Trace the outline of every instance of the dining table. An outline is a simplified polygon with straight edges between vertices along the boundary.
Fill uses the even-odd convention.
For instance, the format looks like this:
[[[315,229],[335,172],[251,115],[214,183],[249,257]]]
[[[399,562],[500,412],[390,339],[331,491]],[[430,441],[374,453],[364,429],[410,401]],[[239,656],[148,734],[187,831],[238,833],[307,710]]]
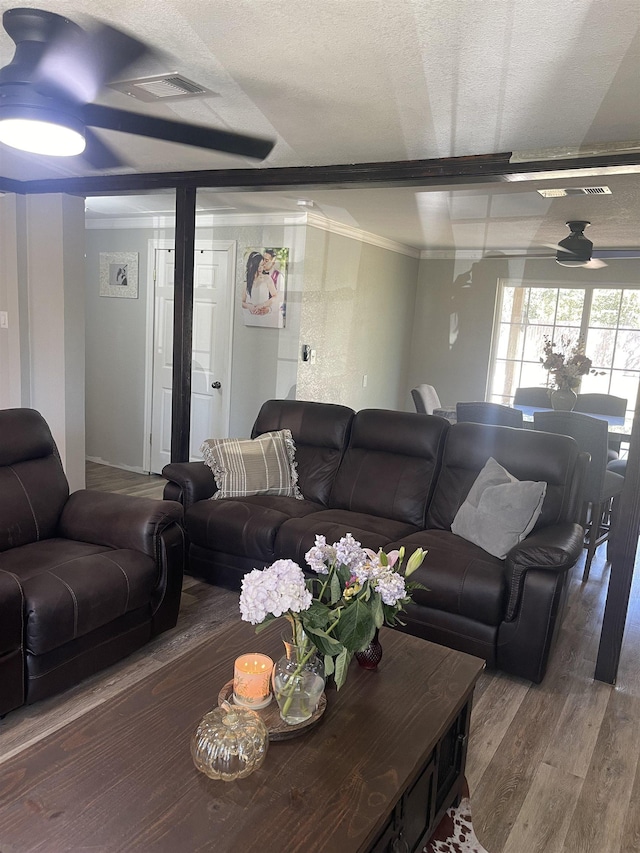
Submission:
[[[608,424],[608,436],[610,440],[620,440],[628,443],[631,435],[633,420],[632,414],[626,417],[592,413],[585,413],[581,413],[600,420],[605,420]],[[552,409],[532,406],[515,405],[511,406],[523,413],[523,427],[531,429],[534,425],[534,412],[552,411]],[[447,419],[451,423],[457,423],[456,407],[450,405],[433,409],[433,414]]]
[[[600,420],[605,420],[608,424],[608,436],[610,440],[620,440],[628,442],[631,436],[633,420],[632,415],[627,418],[620,416],[583,412],[578,413]],[[535,412],[553,411],[553,409],[538,407],[518,405],[512,407],[519,410],[523,413],[523,421],[525,428],[529,428],[533,427],[534,417]]]

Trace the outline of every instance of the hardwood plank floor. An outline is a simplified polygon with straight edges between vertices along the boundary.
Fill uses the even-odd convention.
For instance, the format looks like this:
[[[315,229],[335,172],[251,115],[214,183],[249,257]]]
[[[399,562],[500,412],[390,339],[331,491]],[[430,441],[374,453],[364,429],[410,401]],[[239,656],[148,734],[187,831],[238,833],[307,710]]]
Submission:
[[[476,689],[467,764],[475,828],[479,839],[490,853],[631,853],[640,849],[640,611],[638,580],[634,581],[617,685],[611,686],[592,681],[610,569],[604,562],[605,545],[596,552],[588,583],[580,583],[584,556],[574,571],[566,616],[546,678],[540,686],[496,672],[483,672]],[[195,646],[237,612],[237,594],[185,578],[179,625],[119,664],[59,696],[9,714],[0,725],[0,761],[125,688],[174,657]],[[161,498],[165,480],[87,462],[87,487]]]

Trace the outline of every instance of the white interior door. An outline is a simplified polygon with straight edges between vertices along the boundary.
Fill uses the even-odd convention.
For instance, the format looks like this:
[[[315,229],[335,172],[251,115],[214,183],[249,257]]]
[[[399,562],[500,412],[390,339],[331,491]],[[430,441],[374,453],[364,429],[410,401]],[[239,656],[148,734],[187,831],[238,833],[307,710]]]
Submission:
[[[228,436],[230,358],[233,282],[232,248],[208,249],[196,247],[194,273],[194,292],[190,460],[202,459],[199,449],[204,439],[214,436],[223,437]],[[155,249],[155,294],[153,373],[152,378],[151,471],[158,474],[170,460],[171,428],[173,320],[173,284],[175,253],[171,250]]]

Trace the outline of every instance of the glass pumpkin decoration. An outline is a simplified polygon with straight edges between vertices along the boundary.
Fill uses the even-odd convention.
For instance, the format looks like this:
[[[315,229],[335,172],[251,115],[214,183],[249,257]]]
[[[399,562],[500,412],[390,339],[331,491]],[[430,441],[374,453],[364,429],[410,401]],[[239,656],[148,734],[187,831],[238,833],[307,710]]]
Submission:
[[[261,766],[266,756],[269,740],[267,727],[260,717],[252,710],[232,706],[224,701],[220,706],[207,713],[200,722],[191,742],[191,754],[196,768],[212,779],[231,781],[246,777]]]

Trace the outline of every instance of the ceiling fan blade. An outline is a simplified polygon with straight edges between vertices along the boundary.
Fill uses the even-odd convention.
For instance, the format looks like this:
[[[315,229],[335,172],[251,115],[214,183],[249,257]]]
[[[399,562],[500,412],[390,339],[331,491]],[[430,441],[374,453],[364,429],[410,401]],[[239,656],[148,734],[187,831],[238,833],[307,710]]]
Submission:
[[[111,26],[101,24],[95,30],[88,32],[77,27],[64,29],[56,34],[45,51],[34,73],[34,85],[43,94],[67,99],[79,103],[87,103],[93,101],[105,84],[119,75],[132,64],[143,57],[153,54],[152,49],[137,39]]]
[[[119,167],[127,165],[123,160],[94,133],[86,127],[85,132],[86,149],[81,156],[85,160],[93,167],[100,170]]]
[[[275,145],[273,141],[199,125],[188,124],[130,112],[95,104],[87,104],[80,109],[80,114],[85,124],[97,127],[218,151],[260,159],[267,156]]]

